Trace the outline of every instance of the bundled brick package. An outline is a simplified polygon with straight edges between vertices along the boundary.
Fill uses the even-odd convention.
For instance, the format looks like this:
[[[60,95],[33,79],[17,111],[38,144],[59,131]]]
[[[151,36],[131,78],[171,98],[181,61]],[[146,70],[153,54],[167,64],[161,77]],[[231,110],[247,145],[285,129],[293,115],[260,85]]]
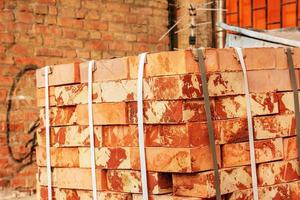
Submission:
[[[149,200],[200,200],[216,198],[216,179],[214,171],[213,158],[217,160],[220,191],[223,200],[253,200],[253,187],[251,166],[247,109],[243,71],[235,49],[207,49],[203,50],[215,147],[215,155],[210,144],[208,122],[204,101],[203,85],[198,63],[191,51],[177,51],[148,54],[144,67],[143,82],[143,114],[145,155]],[[300,199],[300,174],[298,157],[293,88],[291,84],[287,55],[284,48],[251,48],[243,50],[247,73],[254,138],[255,168],[257,175],[258,195],[259,199]],[[139,56],[131,56],[120,58],[96,61],[94,67],[92,79],[92,99],[95,164],[97,197],[101,200],[142,200],[142,181],[138,123],[137,87]],[[51,174],[53,199],[92,199],[92,180],[88,98],[88,62],[50,66],[48,77],[49,106]],[[38,142],[37,153],[38,175],[38,199],[47,199],[47,177],[45,117],[45,93],[44,70],[40,69],[36,71],[37,87],[37,105],[41,108],[40,117],[41,122],[37,135]],[[298,86],[299,88],[300,49],[294,48],[292,56]]]

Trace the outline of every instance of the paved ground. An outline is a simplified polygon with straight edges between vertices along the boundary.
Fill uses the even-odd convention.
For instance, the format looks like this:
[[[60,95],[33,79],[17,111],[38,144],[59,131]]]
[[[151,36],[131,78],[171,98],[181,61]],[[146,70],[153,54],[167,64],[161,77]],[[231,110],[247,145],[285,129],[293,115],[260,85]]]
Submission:
[[[0,190],[0,199],[3,200],[36,200],[36,198],[35,194],[30,195],[29,193],[22,193],[17,191],[11,190]]]

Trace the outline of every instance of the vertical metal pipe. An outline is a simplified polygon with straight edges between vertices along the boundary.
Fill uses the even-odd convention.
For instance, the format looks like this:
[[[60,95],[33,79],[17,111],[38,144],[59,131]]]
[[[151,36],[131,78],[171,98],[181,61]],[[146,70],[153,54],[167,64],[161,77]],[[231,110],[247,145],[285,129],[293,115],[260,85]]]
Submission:
[[[216,24],[221,23],[219,22],[224,22],[224,14],[223,16],[224,2],[226,1],[222,0],[215,0],[215,4],[217,9],[219,10],[215,11],[215,20]],[[224,35],[223,29],[217,26],[215,27],[216,35],[216,47],[219,48],[223,48],[224,46]]]

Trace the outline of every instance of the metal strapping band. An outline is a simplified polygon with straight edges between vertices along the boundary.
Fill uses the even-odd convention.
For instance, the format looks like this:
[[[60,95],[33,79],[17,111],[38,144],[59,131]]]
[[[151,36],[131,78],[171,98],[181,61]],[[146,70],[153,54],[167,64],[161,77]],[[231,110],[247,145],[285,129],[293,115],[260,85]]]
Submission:
[[[241,49],[236,47],[235,48],[237,54],[242,68],[244,81],[244,89],[246,101],[247,122],[248,126],[249,141],[250,153],[251,174],[252,176],[253,198],[254,200],[258,200],[258,195],[257,176],[256,167],[255,154],[254,137],[254,133],[252,120],[251,107],[250,95],[249,91],[248,80],[245,62],[244,63],[243,53]]]
[[[45,66],[44,71],[44,77],[45,95],[45,124],[46,142],[46,155],[47,173],[47,181],[48,195],[48,199],[51,200],[52,200],[52,184],[51,165],[51,161],[50,142],[50,128],[49,109],[49,84],[48,75],[50,71],[49,68],[49,66]]]
[[[97,182],[96,178],[95,161],[95,155],[94,140],[94,136],[93,117],[92,96],[93,89],[92,84],[92,79],[93,69],[95,62],[95,61],[91,60],[93,61],[89,61],[88,66],[88,116],[89,128],[90,148],[91,169],[92,187],[93,196],[93,200],[97,200]]]
[[[292,50],[289,48],[288,47],[286,51],[287,55],[287,58],[289,70],[291,84],[293,91],[294,102],[294,106],[296,122],[296,126],[297,142],[298,156],[298,160],[300,160],[300,122],[299,103],[299,98],[297,81],[294,67],[292,55]]]
[[[207,124],[209,137],[210,147],[213,158],[213,163],[215,180],[216,196],[217,200],[221,200],[220,180],[218,169],[218,163],[216,151],[215,142],[215,138],[212,120],[211,113],[209,97],[207,80],[206,75],[206,70],[204,61],[204,57],[201,49],[198,49],[197,52],[198,56],[198,60],[199,70],[201,74],[202,86],[203,94],[204,98],[205,110],[207,120]]]
[[[141,176],[142,188],[143,200],[148,200],[148,194],[147,177],[146,160],[145,153],[144,136],[144,132],[143,111],[143,81],[144,67],[147,53],[141,53],[139,56],[138,74],[137,87],[137,103],[138,109],[137,113],[138,123],[138,128],[139,150],[140,160]]]

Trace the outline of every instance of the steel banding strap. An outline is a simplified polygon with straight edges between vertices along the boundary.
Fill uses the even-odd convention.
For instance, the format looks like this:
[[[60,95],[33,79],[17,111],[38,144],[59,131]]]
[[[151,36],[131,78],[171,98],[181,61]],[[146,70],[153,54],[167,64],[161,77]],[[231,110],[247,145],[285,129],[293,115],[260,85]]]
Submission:
[[[212,152],[213,160],[214,174],[215,178],[216,198],[217,200],[221,200],[220,180],[218,169],[218,163],[216,151],[215,142],[215,138],[212,120],[211,113],[209,97],[207,80],[206,75],[206,69],[204,61],[204,57],[201,49],[198,49],[197,52],[198,56],[198,60],[199,70],[201,74],[202,86],[203,94],[204,98],[205,114],[206,112],[207,123],[209,138],[211,152]]]
[[[256,168],[255,153],[253,127],[251,109],[250,95],[249,91],[247,74],[245,62],[244,63],[243,53],[241,48],[235,47],[236,52],[242,68],[244,81],[244,89],[246,101],[247,122],[248,126],[249,141],[250,151],[250,156],[251,170],[252,180],[253,194],[253,198],[254,200],[258,200],[258,195],[257,176]]]
[[[49,66],[45,66],[44,71],[44,77],[45,95],[45,124],[46,142],[46,155],[47,173],[47,177],[48,195],[48,199],[51,200],[52,200],[52,183],[51,166],[51,162],[50,143],[50,129],[49,110],[49,83],[48,78],[49,70]]]
[[[139,56],[138,74],[137,91],[137,103],[138,109],[137,113],[138,123],[138,128],[139,146],[140,164],[141,172],[142,192],[143,196],[143,200],[148,200],[148,192],[147,179],[146,160],[145,155],[144,136],[144,132],[143,111],[143,80],[144,66],[146,59],[146,57],[147,53],[141,53]]]
[[[90,150],[91,168],[91,172],[93,196],[93,200],[97,200],[97,182],[96,178],[95,161],[95,156],[94,141],[94,137],[93,118],[92,97],[93,88],[92,85],[92,78],[93,70],[95,62],[92,60],[93,61],[89,61],[88,66],[88,114],[89,126]]]
[[[292,50],[289,48],[288,47],[286,52],[287,54],[287,58],[289,70],[291,84],[293,91],[294,102],[294,106],[296,122],[296,126],[297,142],[298,156],[298,160],[300,160],[300,121],[299,102],[299,98],[297,82],[294,66],[293,61],[292,54]]]

